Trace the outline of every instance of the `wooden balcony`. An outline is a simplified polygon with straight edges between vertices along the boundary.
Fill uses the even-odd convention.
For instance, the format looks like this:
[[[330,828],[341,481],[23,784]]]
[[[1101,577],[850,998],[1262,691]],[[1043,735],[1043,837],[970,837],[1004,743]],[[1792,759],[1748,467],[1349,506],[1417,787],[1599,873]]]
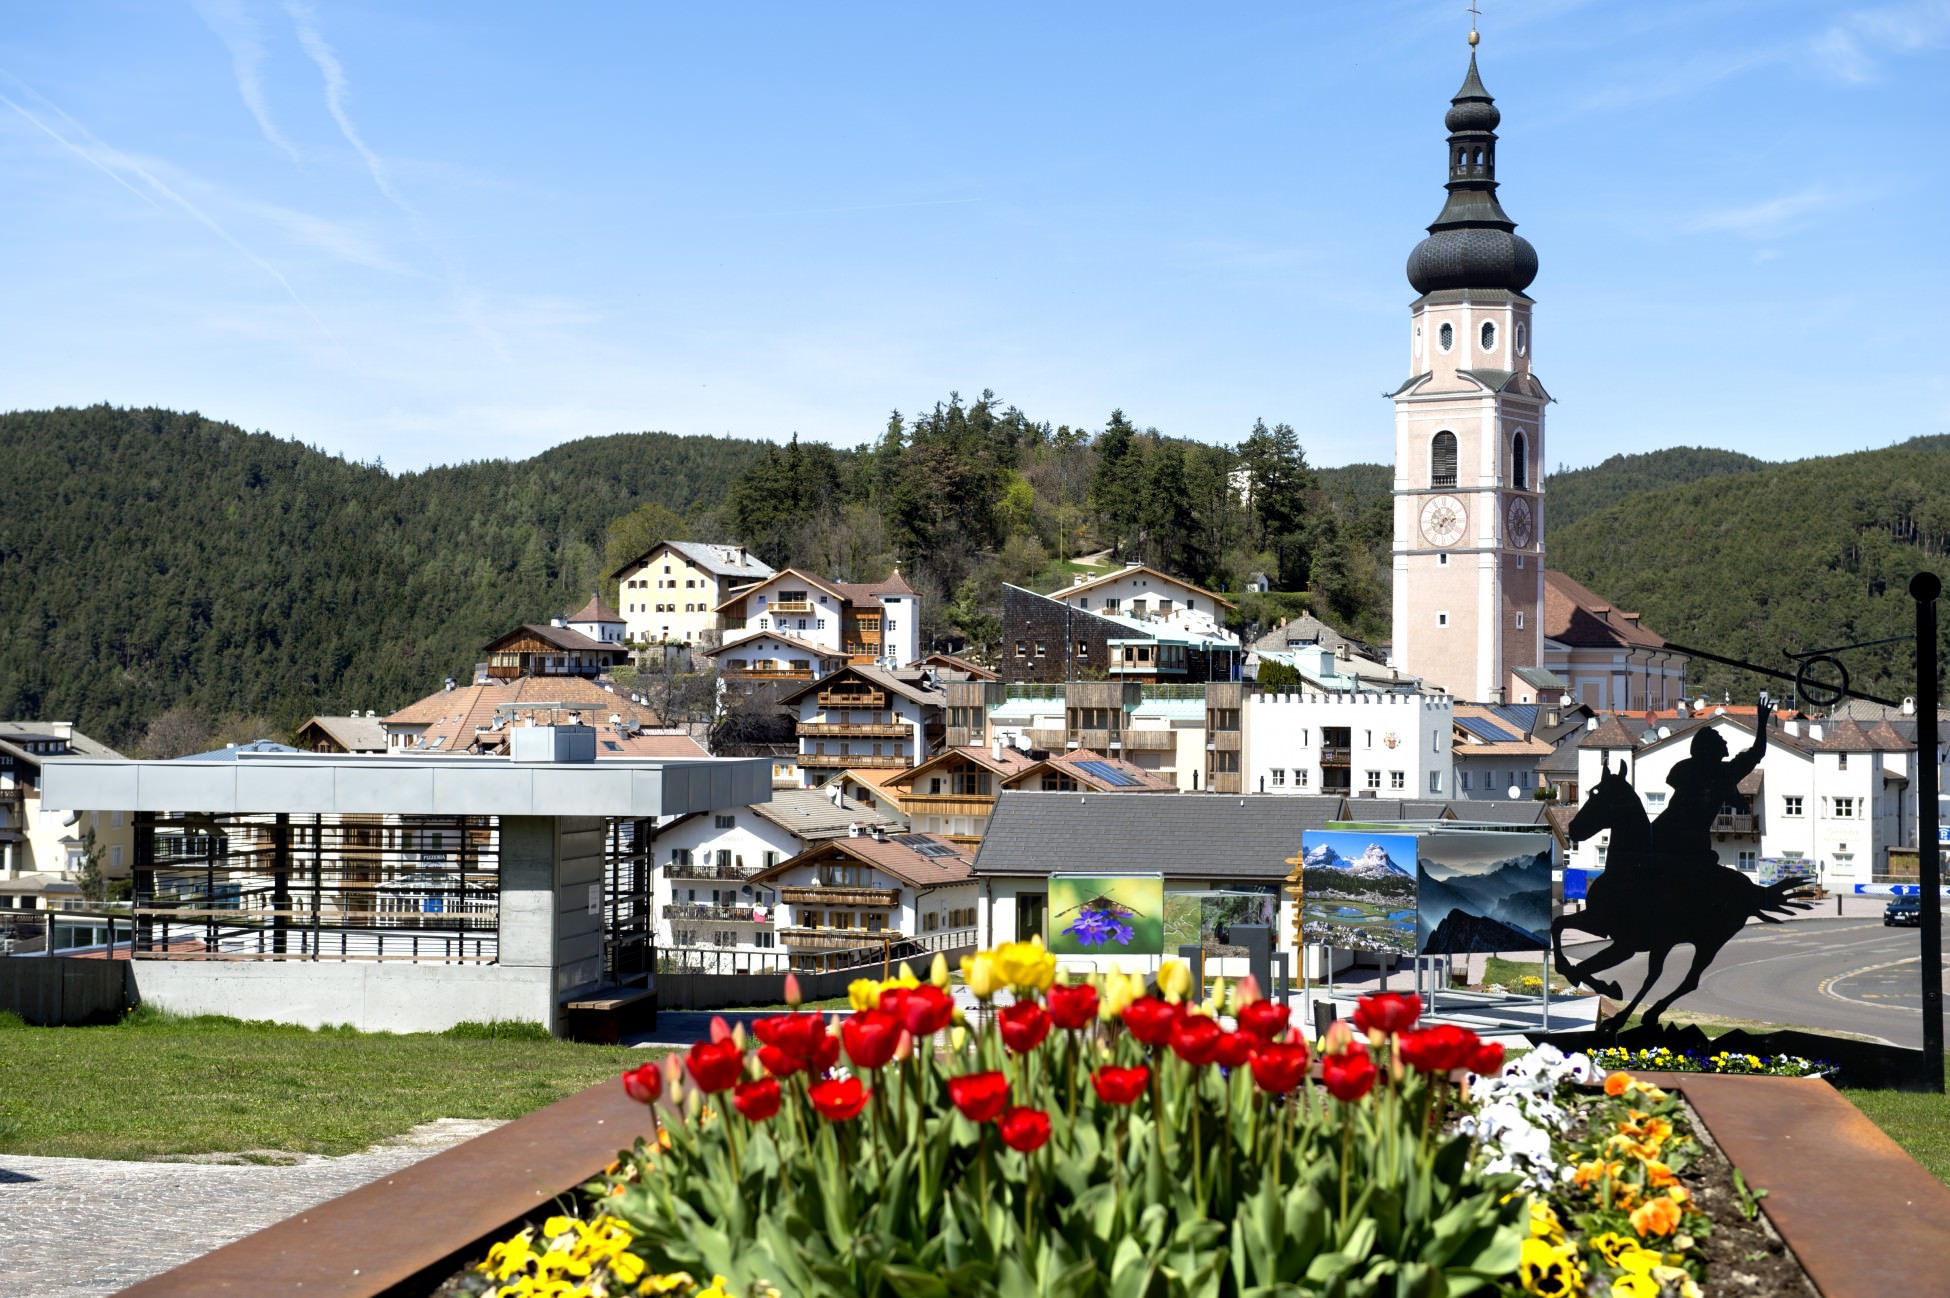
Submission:
[[[800,753],[796,760],[800,768],[818,769],[876,768],[881,769],[904,769],[912,764],[907,757],[896,755],[836,754],[812,754]]]
[[[911,728],[906,724],[880,723],[853,723],[801,722],[796,729],[799,736],[821,737],[856,737],[906,739],[911,738]]]
[[[728,667],[721,670],[721,675],[729,678],[757,680],[795,680],[810,681],[814,676],[812,669],[800,670],[759,669]]]
[[[755,918],[752,906],[735,906],[690,902],[667,903],[662,910],[663,917],[672,920],[690,920],[744,922],[766,922]]]
[[[1722,814],[1715,817],[1710,831],[1717,834],[1735,834],[1746,835],[1758,833],[1758,816],[1751,814]]]
[[[769,611],[775,614],[805,614],[810,613],[814,610],[814,606],[810,600],[791,600],[775,599],[770,602]]]
[[[1321,765],[1326,766],[1348,766],[1351,761],[1351,748],[1338,746],[1324,746],[1321,750]]]
[[[782,903],[795,905],[881,908],[897,906],[900,902],[900,890],[844,885],[832,885],[819,887],[783,887],[778,891]]]
[[[836,708],[879,709],[887,707],[887,696],[883,690],[863,691],[851,687],[844,689],[831,689],[820,691],[816,696],[817,704],[821,709]]]
[[[703,863],[691,864],[672,862],[662,866],[667,878],[742,882],[758,871],[758,867],[743,869],[734,866]]]
[[[885,942],[903,942],[908,940],[905,935],[893,930],[784,928],[778,931],[778,939],[783,946],[790,948],[821,950],[850,949],[872,945],[876,950]]]
[[[1177,744],[1177,733],[1167,729],[1153,730],[1125,730],[1121,732],[1124,751],[1175,751]]]

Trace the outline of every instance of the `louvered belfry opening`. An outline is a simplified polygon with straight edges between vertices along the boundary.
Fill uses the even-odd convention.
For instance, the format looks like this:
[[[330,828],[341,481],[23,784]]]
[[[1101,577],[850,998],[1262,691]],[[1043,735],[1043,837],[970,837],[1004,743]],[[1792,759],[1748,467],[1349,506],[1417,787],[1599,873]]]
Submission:
[[[1451,432],[1442,430],[1433,437],[1431,448],[1431,486],[1454,488],[1457,484],[1458,453],[1456,436]]]

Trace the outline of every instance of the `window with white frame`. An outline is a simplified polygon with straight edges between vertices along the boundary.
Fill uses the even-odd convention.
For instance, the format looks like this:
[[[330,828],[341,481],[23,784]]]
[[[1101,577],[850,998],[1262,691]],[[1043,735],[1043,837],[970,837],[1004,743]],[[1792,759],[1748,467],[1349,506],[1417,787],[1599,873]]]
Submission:
[[[1432,770],[1428,774],[1428,791],[1432,794],[1440,794],[1442,790],[1441,772]]]
[[[1406,784],[1406,772],[1398,770],[1389,772],[1389,787],[1394,790],[1405,790]]]
[[[1854,818],[1856,814],[1857,799],[1853,797],[1834,797],[1832,815],[1836,818]]]
[[[1270,782],[1275,788],[1286,786],[1286,768],[1272,768],[1270,772]]]
[[[1787,817],[1799,817],[1803,815],[1803,797],[1799,795],[1788,795],[1783,798],[1783,815]]]
[[[1382,774],[1379,770],[1370,770],[1365,772],[1365,786],[1370,789],[1377,789],[1381,788]]]

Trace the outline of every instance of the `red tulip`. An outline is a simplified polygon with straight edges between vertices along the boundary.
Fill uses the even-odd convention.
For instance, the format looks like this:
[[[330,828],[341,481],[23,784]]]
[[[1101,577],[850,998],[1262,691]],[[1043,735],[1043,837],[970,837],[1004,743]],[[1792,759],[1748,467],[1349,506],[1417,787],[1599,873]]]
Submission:
[[[1261,1000],[1252,1002],[1242,1007],[1237,1016],[1239,1029],[1263,1041],[1275,1041],[1287,1030],[1290,1014],[1290,1006],[1273,1001]]]
[[[1217,1063],[1228,1070],[1237,1069],[1249,1063],[1256,1048],[1261,1043],[1253,1034],[1243,1031],[1237,1031],[1221,1035],[1214,1058]]]
[[[1215,1019],[1202,1015],[1190,1014],[1180,1018],[1172,1025],[1169,1042],[1171,1048],[1181,1060],[1195,1067],[1202,1067],[1212,1062],[1218,1050],[1221,1039],[1225,1034]]]
[[[998,1127],[1003,1142],[1011,1148],[1026,1154],[1040,1147],[1048,1141],[1051,1133],[1051,1123],[1047,1112],[1029,1107],[1018,1106],[1008,1110],[999,1120]]]
[[[743,1065],[743,1055],[736,1043],[728,1039],[695,1043],[690,1049],[686,1061],[686,1067],[698,1087],[704,1092],[713,1093],[727,1089],[738,1081]]]
[[[857,1117],[864,1108],[872,1092],[856,1076],[843,1079],[829,1079],[815,1084],[808,1088],[807,1097],[821,1116],[834,1121],[847,1121]]]
[[[895,1015],[879,1010],[857,1012],[841,1023],[841,1035],[847,1056],[856,1068],[872,1070],[886,1066],[891,1060],[904,1029]]]
[[[997,1010],[997,1019],[1002,1039],[1007,1049],[1017,1054],[1026,1054],[1042,1042],[1050,1031],[1051,1015],[1034,1001],[1025,1000]]]
[[[1267,1042],[1261,1044],[1250,1060],[1251,1073],[1258,1088],[1273,1094],[1284,1095],[1299,1087],[1306,1077],[1309,1061],[1309,1050],[1304,1042]]]
[[[1098,1095],[1104,1102],[1115,1105],[1130,1105],[1147,1089],[1150,1073],[1149,1068],[1143,1065],[1127,1068],[1105,1065],[1091,1075],[1092,1084]]]
[[[1399,1039],[1402,1060],[1419,1071],[1434,1074],[1445,1074],[1468,1065],[1481,1043],[1474,1031],[1451,1024],[1438,1025],[1402,1034]]]
[[[653,1104],[660,1098],[663,1088],[663,1080],[659,1064],[652,1062],[624,1072],[621,1079],[627,1095],[634,1101],[648,1105]]]
[[[1337,1100],[1351,1102],[1360,1099],[1373,1088],[1379,1073],[1366,1049],[1356,1047],[1339,1054],[1322,1056],[1322,1083]]]
[[[1503,1069],[1505,1049],[1501,1042],[1483,1042],[1477,1046],[1466,1065],[1467,1071],[1485,1077],[1497,1077]]]
[[[752,1026],[754,1034],[764,1047],[759,1051],[760,1063],[773,1075],[783,1077],[802,1070],[816,1077],[830,1069],[837,1060],[841,1043],[828,1033],[824,1016],[814,1011],[775,1016],[755,1021]]]
[[[1418,1019],[1422,1009],[1421,998],[1416,994],[1383,993],[1360,998],[1353,1016],[1354,1028],[1364,1033],[1377,1031],[1385,1035],[1395,1035],[1408,1030]]]
[[[925,1039],[947,1028],[952,1023],[954,1006],[953,998],[948,992],[928,984],[910,988],[892,988],[882,991],[879,1009],[894,1014],[916,1039]]]
[[[1045,992],[1047,1009],[1056,1027],[1071,1031],[1085,1030],[1093,1024],[1097,1016],[1099,1005],[1099,996],[1095,986],[1086,983],[1075,985],[1055,984]]]
[[[742,1116],[752,1122],[762,1122],[774,1116],[780,1108],[781,1092],[778,1082],[770,1076],[739,1084],[733,1092],[733,1105]]]
[[[1133,1036],[1146,1046],[1161,1046],[1168,1042],[1174,1024],[1182,1012],[1179,1006],[1172,1005],[1157,997],[1149,996],[1133,1000],[1123,1011],[1123,1021]]]
[[[981,1123],[992,1121],[1002,1113],[1008,1101],[1008,1084],[1005,1074],[999,1070],[950,1078],[948,1084],[951,1101],[960,1112],[971,1121]]]

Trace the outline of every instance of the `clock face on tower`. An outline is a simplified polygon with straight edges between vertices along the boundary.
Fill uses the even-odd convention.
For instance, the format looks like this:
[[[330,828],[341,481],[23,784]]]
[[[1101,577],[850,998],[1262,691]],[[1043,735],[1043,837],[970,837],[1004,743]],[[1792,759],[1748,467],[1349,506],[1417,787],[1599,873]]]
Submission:
[[[1530,504],[1524,497],[1510,500],[1506,514],[1509,540],[1513,547],[1521,549],[1529,546],[1533,537],[1533,516]]]
[[[1422,508],[1420,520],[1424,538],[1433,546],[1445,548],[1455,545],[1463,536],[1466,526],[1466,510],[1462,502],[1452,495],[1437,495],[1428,499]]]

